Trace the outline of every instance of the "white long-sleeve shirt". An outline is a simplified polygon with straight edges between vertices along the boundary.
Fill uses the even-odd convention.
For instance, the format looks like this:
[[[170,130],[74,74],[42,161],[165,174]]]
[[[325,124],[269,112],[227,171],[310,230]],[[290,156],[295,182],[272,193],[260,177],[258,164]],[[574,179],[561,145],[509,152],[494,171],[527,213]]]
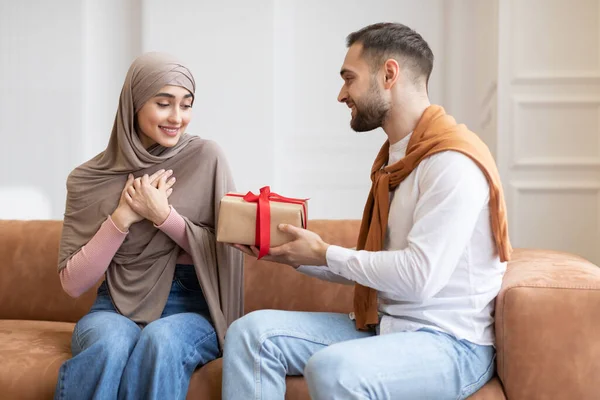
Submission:
[[[373,252],[353,250],[331,245],[327,252],[327,266],[302,266],[298,268],[300,272],[335,282],[352,284],[356,282],[378,290],[380,319],[379,334],[405,331],[413,331],[428,326],[480,345],[494,345],[493,315],[494,300],[500,289],[506,265],[500,261],[492,234],[489,204],[489,187],[483,172],[469,157],[457,152],[447,151],[426,158],[390,195],[390,206],[384,251]],[[410,135],[390,147],[389,164],[394,163],[405,156]]]

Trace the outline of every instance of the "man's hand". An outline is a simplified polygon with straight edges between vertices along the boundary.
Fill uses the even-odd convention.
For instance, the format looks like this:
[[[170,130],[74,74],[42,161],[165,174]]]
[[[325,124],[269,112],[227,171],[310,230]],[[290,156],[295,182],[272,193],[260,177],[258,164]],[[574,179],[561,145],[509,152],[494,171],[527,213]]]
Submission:
[[[309,265],[322,266],[327,264],[326,252],[329,245],[322,240],[320,236],[313,232],[287,224],[282,224],[277,227],[280,231],[291,234],[294,238],[293,241],[287,243],[280,246],[271,248],[268,255],[263,258],[265,260],[286,264],[296,268],[301,265]],[[234,244],[234,247],[247,254],[254,257],[258,257],[259,251],[257,247]]]

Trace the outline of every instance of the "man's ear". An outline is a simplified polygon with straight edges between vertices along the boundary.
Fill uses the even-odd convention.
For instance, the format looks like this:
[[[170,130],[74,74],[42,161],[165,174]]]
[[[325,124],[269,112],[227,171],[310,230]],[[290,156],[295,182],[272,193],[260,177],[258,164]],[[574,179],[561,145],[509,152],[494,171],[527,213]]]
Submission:
[[[400,68],[398,62],[394,59],[387,59],[384,64],[384,88],[389,89],[398,81],[400,73]]]

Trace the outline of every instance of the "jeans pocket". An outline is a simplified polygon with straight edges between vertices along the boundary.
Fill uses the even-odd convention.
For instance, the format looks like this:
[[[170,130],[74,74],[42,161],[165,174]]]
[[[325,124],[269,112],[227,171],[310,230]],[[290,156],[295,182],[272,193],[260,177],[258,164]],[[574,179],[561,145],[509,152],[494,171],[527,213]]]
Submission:
[[[184,291],[189,292],[195,292],[200,293],[202,292],[197,275],[193,266],[180,266],[178,265],[175,271],[174,280],[177,286]]]
[[[175,283],[183,290],[189,292],[194,292],[201,293],[202,291],[199,283],[197,279],[186,279],[176,278]]]

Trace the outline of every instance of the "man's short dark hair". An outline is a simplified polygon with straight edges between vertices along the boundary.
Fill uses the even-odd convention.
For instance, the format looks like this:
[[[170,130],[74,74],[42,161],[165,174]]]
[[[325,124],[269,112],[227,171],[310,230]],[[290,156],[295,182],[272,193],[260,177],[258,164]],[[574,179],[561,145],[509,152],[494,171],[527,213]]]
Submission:
[[[359,42],[363,47],[362,54],[370,64],[373,71],[377,71],[385,61],[390,58],[396,59],[402,67],[408,67],[414,74],[414,78],[417,82],[421,78],[425,78],[425,84],[427,85],[433,66],[434,56],[427,42],[414,30],[402,24],[396,23],[377,23],[365,27],[347,36],[347,47]]]

